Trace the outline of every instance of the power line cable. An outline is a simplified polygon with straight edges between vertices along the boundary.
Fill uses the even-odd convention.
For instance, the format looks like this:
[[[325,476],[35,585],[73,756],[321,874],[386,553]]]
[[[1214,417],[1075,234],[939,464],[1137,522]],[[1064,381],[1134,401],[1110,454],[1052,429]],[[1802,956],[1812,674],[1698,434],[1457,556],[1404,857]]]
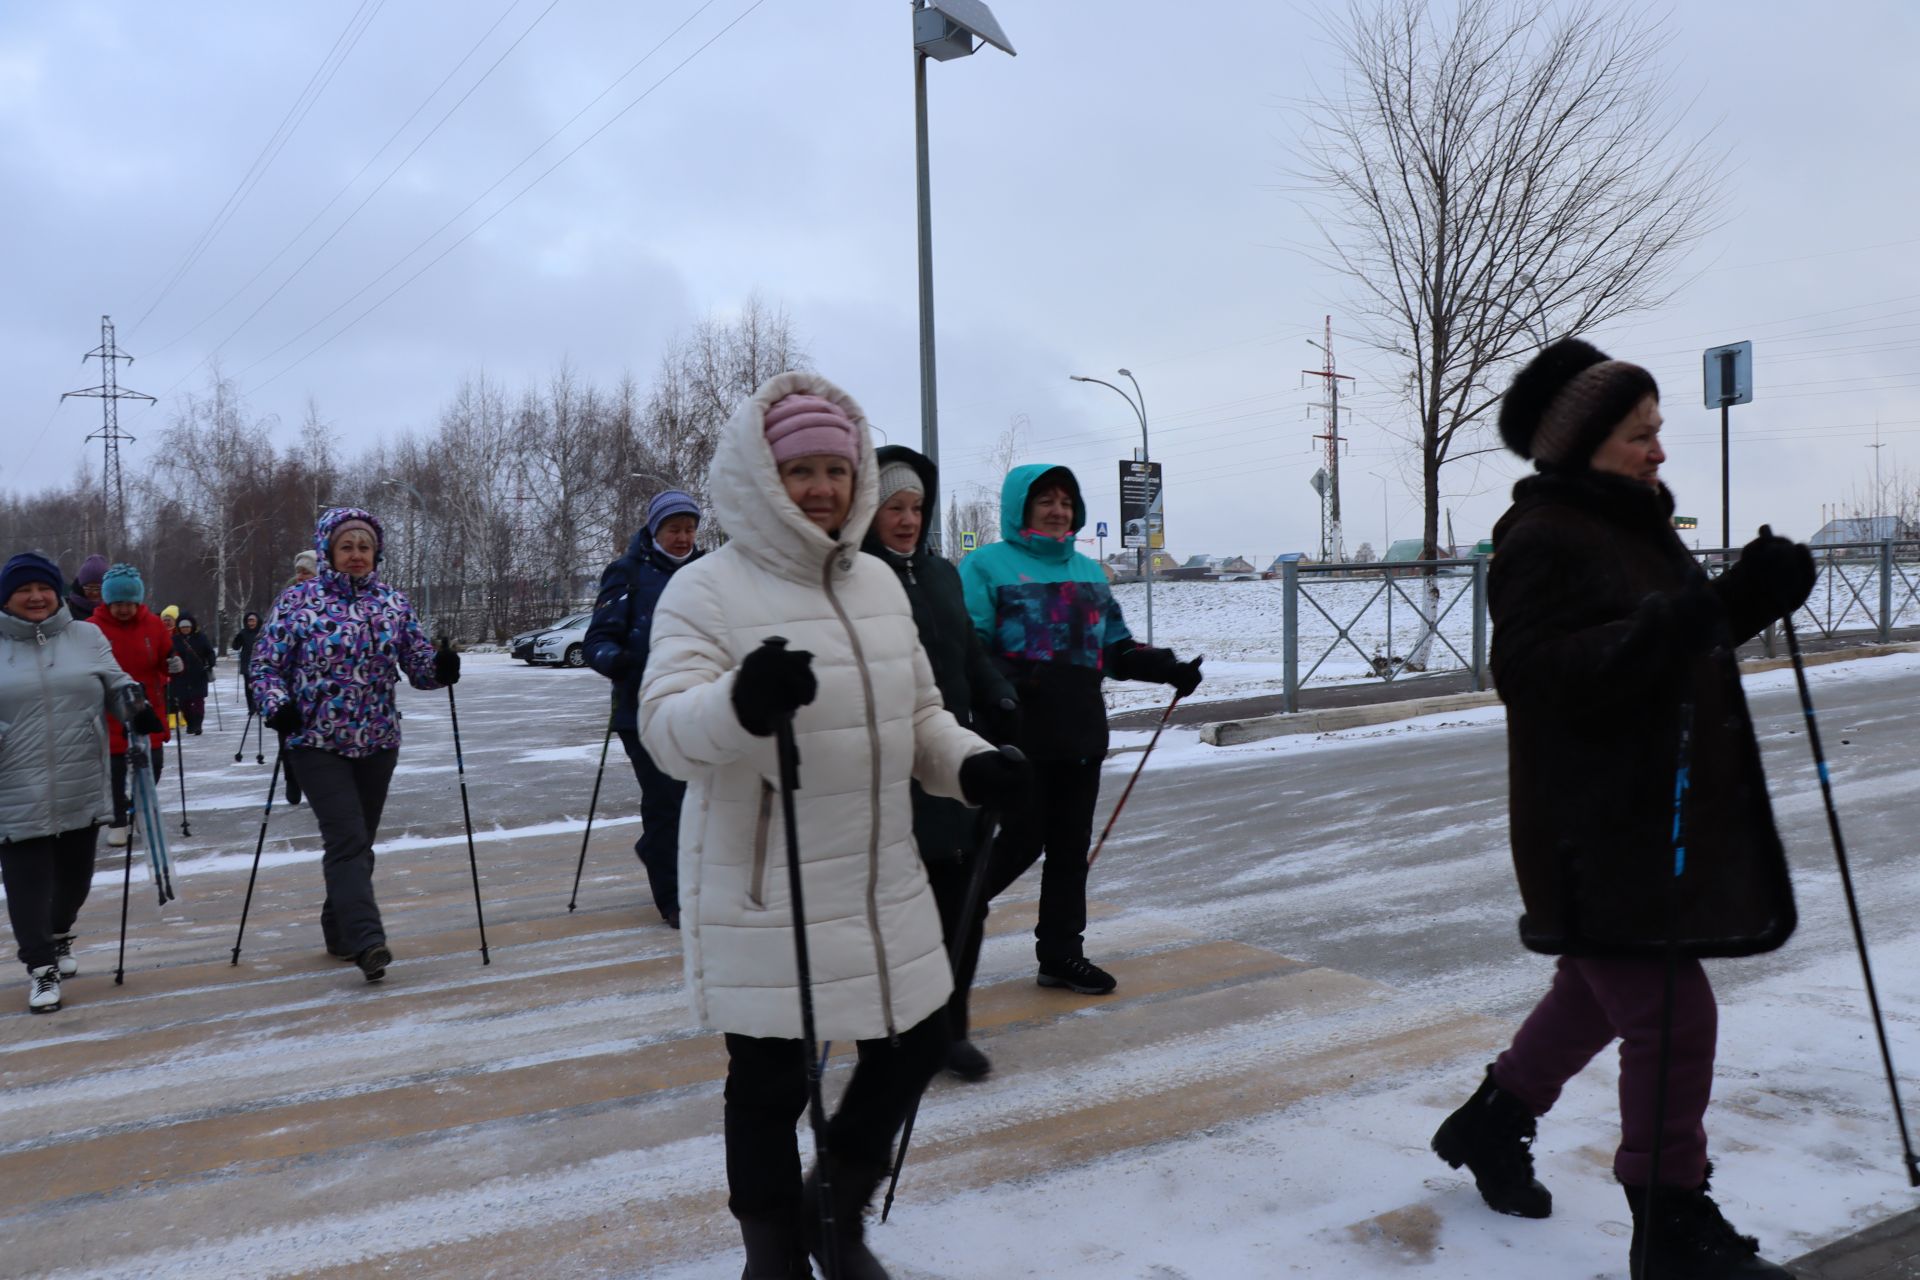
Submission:
[[[323,341],[274,374],[256,385],[256,389],[270,384],[332,343],[407,287],[414,281],[484,228],[570,159],[582,149],[598,138],[603,133],[656,91],[708,48],[728,33],[764,4],[767,0],[754,0],[749,6],[736,17],[698,46],[680,62],[664,74],[640,94],[629,102],[617,112],[503,203],[497,207],[484,219],[466,232],[387,293]],[[248,367],[250,369],[270,358],[319,325],[345,307],[347,303],[341,305],[299,335]],[[649,58],[669,41],[682,28],[678,28],[662,40],[647,56]],[[394,268],[390,268],[374,281],[352,296],[357,297],[391,272]],[[715,1],[707,0],[686,22],[690,22],[702,11]],[[404,262],[417,249],[402,257],[400,262]],[[535,154],[547,144],[543,143],[541,148],[535,148]],[[509,175],[522,166],[516,165]],[[641,63],[635,63],[636,70]],[[534,153],[530,153],[528,158],[531,159]],[[349,298],[346,302],[351,302],[354,298]],[[433,236],[427,238],[430,243]],[[627,77],[623,73],[622,80]],[[396,268],[401,263],[395,263]],[[434,235],[439,235],[437,230]]]
[[[467,90],[389,171],[345,218],[219,343],[163,394],[169,394],[228,345],[305,270],[411,160],[419,151],[559,4],[561,0],[550,0],[549,4]]]
[[[192,327],[157,347],[150,354],[150,360],[191,336],[241,296],[296,245],[358,182],[380,157],[388,150],[473,57],[523,0],[509,0],[509,4],[412,112],[367,159],[356,173],[264,264],[246,281]]]
[[[363,0],[295,101],[215,215],[174,270],[156,298],[149,304],[130,330],[130,337],[181,281],[229,223],[285,147],[387,0]],[[364,22],[359,21],[363,12],[367,15]]]

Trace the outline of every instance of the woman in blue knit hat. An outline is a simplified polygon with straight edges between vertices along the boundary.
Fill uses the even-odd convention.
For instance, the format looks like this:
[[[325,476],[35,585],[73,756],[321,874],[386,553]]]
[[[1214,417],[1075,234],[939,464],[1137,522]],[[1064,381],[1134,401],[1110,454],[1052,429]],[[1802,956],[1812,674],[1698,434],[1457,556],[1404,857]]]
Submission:
[[[173,653],[173,639],[164,622],[144,605],[144,584],[136,567],[123,563],[112,566],[102,579],[103,605],[89,620],[105,634],[118,666],[139,683],[150,705],[165,707],[170,676],[184,664]],[[129,841],[128,817],[130,809],[128,779],[130,742],[120,723],[108,716],[115,817],[107,832],[108,845],[121,848]],[[164,725],[149,737],[147,756],[156,782],[161,775],[170,734]]]
[[[156,732],[161,725],[133,680],[118,665],[99,628],[73,618],[62,602],[62,576],[57,566],[36,552],[12,556],[0,570],[0,867],[19,960],[29,969],[29,1011],[46,1014],[61,1008],[61,978],[78,972],[71,954],[72,926],[91,886],[97,829],[113,815],[108,785],[108,736],[100,714],[105,710],[127,721],[136,732]]]
[[[687,785],[659,771],[640,743],[637,731],[637,695],[649,650],[649,637],[655,605],[674,572],[701,555],[694,542],[701,511],[696,500],[684,491],[669,489],[657,495],[648,506],[645,525],[634,534],[624,555],[609,565],[602,576],[594,617],[583,644],[588,663],[614,682],[612,724],[624,747],[641,790],[642,829],[634,848],[647,872],[654,903],[669,927],[680,927],[677,861],[679,813]]]

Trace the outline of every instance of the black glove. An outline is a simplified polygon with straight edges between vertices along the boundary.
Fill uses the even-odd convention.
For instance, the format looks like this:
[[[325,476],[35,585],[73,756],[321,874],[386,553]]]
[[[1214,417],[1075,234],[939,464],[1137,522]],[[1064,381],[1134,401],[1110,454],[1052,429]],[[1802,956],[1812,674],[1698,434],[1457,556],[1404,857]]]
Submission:
[[[1200,667],[1203,660],[1203,655],[1186,662],[1174,662],[1171,666],[1163,682],[1172,686],[1179,697],[1184,698],[1192,694],[1202,682]]]
[[[143,703],[135,712],[130,723],[131,730],[136,734],[147,735],[159,734],[165,731],[165,725],[149,704]]]
[[[958,773],[963,795],[970,805],[1003,811],[1018,810],[1025,805],[1032,787],[1032,768],[1022,753],[1014,746],[1004,745],[994,751],[974,754],[963,762]]]
[[[303,728],[304,720],[296,703],[290,699],[264,721],[267,726],[282,734],[296,734]]]
[[[1774,534],[1764,526],[1760,535],[1742,549],[1739,561],[1727,571],[1728,590],[1752,594],[1763,600],[1772,616],[1779,617],[1791,614],[1805,602],[1815,586],[1817,571],[1810,548]]]
[[[1656,650],[1686,654],[1706,652],[1718,642],[1725,627],[1725,612],[1708,581],[1702,574],[1677,591],[1650,594],[1643,602],[1633,629],[1636,637]]]
[[[817,680],[811,669],[813,655],[808,651],[787,649],[785,640],[776,637],[749,653],[739,666],[731,696],[737,719],[748,732],[757,736],[770,736],[778,723],[812,701],[818,692]]]
[[[448,639],[443,638],[439,649],[435,654],[433,671],[434,679],[439,686],[450,686],[459,682],[461,662],[459,655],[454,651]]]
[[[989,705],[980,707],[975,716],[976,730],[995,745],[1018,742],[1022,725],[1021,705],[1014,698],[1002,698]]]

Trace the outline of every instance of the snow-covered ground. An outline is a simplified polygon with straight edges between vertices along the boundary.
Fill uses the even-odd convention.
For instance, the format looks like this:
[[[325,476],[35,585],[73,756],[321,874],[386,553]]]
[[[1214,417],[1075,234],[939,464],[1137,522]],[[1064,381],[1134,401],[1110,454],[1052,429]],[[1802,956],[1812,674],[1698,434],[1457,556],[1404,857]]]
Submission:
[[[210,734],[189,744],[195,837],[180,843],[182,903],[159,914],[136,898],[135,942],[189,953],[178,981],[145,952],[114,1002],[96,968],[58,1018],[0,1020],[1,1174],[25,1168],[77,1190],[22,1220],[18,1243],[162,1213],[166,1230],[130,1247],[125,1224],[54,1266],[0,1261],[6,1275],[302,1275],[323,1257],[332,1274],[712,1277],[739,1273],[725,1217],[718,1079],[682,1065],[708,1046],[681,1007],[673,936],[644,918],[628,842],[637,795],[616,743],[605,778],[583,906],[609,913],[593,921],[565,914],[567,883],[599,756],[607,686],[595,676],[474,657],[458,690],[461,731],[497,954],[487,969],[465,951],[464,842],[444,694],[404,693],[406,746],[380,849],[382,886],[404,960],[381,992],[307,954],[311,897],[317,848],[310,813],[274,811],[252,940],[240,970],[223,963],[268,771]],[[1505,831],[1503,715],[1495,708],[1217,749],[1178,729],[1164,736],[1094,874],[1090,949],[1127,975],[1115,1001],[1057,1005],[1031,987],[1031,941],[1005,917],[981,957],[981,1041],[999,1068],[985,1085],[938,1082],[924,1101],[901,1201],[874,1246],[902,1280],[1349,1276],[1616,1276],[1624,1273],[1627,1214],[1607,1171],[1617,1130],[1613,1055],[1601,1054],[1545,1120],[1536,1154],[1557,1206],[1546,1223],[1494,1216],[1424,1145],[1543,987],[1551,962],[1519,949]],[[1803,920],[1791,944],[1772,955],[1709,965],[1723,1002],[1714,1104],[1708,1116],[1722,1204],[1777,1257],[1791,1257],[1911,1206],[1790,672],[1747,677]],[[1907,708],[1920,694],[1920,654],[1816,667],[1812,677],[1894,1044],[1911,1097],[1920,1096],[1920,872],[1908,848],[1920,811]],[[394,1138],[369,1123],[392,1095],[417,1108],[502,1104],[501,1114]],[[87,1190],[85,1173],[117,1165],[84,1149],[124,1135],[154,1162]],[[199,1125],[215,1153],[205,1175],[163,1174]],[[1186,954],[1216,957],[1153,996],[1139,988]],[[64,1077],[39,1056],[104,1052],[112,1063]],[[1140,758],[1129,753],[1106,768],[1109,803]],[[1283,965],[1272,976],[1234,985],[1230,963]],[[562,1073],[545,1089],[514,1083],[546,1068]]]
[[[1206,654],[1205,683],[1191,701],[1213,701],[1284,692],[1284,587],[1279,579],[1231,582],[1159,581],[1153,587],[1153,642],[1185,655]],[[1419,578],[1337,579],[1305,574],[1298,604],[1298,671],[1302,685],[1374,681],[1373,657],[1408,656],[1427,633],[1423,613],[1429,607]],[[1816,588],[1797,620],[1807,634],[1874,633],[1881,608],[1879,563],[1871,561],[1821,561]],[[1472,577],[1459,573],[1438,578],[1439,637],[1429,646],[1425,668],[1436,674],[1471,667],[1473,623]],[[1920,626],[1920,562],[1895,562],[1888,601],[1894,628]],[[1109,708],[1117,712],[1164,704],[1168,694],[1156,686],[1111,682],[1106,687]],[[1114,589],[1136,638],[1147,639],[1145,584],[1127,583]]]

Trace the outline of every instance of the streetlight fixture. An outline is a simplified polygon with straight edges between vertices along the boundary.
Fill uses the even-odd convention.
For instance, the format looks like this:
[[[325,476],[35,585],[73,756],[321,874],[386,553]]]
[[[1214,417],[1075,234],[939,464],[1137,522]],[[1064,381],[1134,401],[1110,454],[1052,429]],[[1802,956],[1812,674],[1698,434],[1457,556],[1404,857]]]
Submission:
[[[1130,395],[1115,384],[1096,378],[1079,375],[1069,375],[1072,381],[1102,385],[1122,396],[1134,411],[1139,422],[1142,438],[1139,461],[1144,462],[1150,461],[1147,417],[1144,408],[1144,396],[1137,381],[1128,369],[1120,368],[1116,374],[1127,378],[1134,388],[1134,394]],[[1152,590],[1154,549],[1152,545],[1151,507],[1142,531],[1146,542],[1141,563],[1146,597],[1146,642],[1151,646],[1153,635],[1153,603]]]
[[[416,488],[409,483],[393,478],[383,478],[378,483],[383,486],[404,488],[418,504],[423,517],[429,517],[428,507],[424,498]],[[430,622],[433,615],[431,593],[431,557],[430,552],[423,556],[426,563],[422,576],[422,588],[426,619]],[[427,522],[428,538],[423,540],[430,546],[431,525],[430,517]]]
[[[922,451],[937,469],[939,463],[937,409],[926,65],[929,58],[942,62],[971,55],[977,50],[976,38],[1012,56],[1016,53],[987,5],[980,0],[914,0],[912,17],[915,58],[915,89]],[[925,518],[931,544],[939,551],[941,542],[937,497],[930,495]]]

